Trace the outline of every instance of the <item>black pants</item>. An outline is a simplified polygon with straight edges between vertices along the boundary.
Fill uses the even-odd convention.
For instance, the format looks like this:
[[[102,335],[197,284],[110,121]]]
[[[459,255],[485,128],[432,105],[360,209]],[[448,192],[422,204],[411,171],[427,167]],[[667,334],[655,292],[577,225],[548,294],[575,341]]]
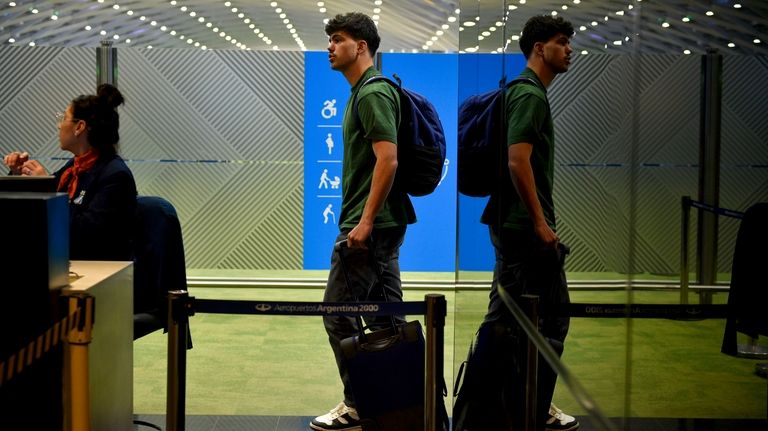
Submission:
[[[372,245],[368,250],[343,248],[340,252],[345,254],[343,268],[337,252],[333,252],[328,280],[323,300],[325,302],[355,302],[367,300],[382,301],[381,292],[373,292],[373,296],[369,296],[372,288],[379,280],[377,269],[373,266],[372,253],[381,269],[383,285],[386,290],[387,302],[402,302],[402,293],[399,264],[399,250],[404,240],[406,227],[395,227],[393,228],[375,229],[372,234]],[[323,320],[330,344],[334,353],[342,382],[344,386],[344,402],[351,407],[356,407],[354,396],[350,388],[349,376],[340,347],[341,340],[358,334],[356,318],[348,316],[325,316]],[[389,326],[391,320],[386,316],[376,316],[365,319],[365,324],[374,330]],[[345,240],[349,230],[345,230],[338,235],[336,242]],[[395,316],[397,324],[405,322],[403,316]],[[349,280],[350,286],[346,283],[345,270]]]
[[[563,346],[569,327],[569,317],[562,313],[563,306],[570,302],[565,274],[563,268],[567,247],[560,243],[557,248],[544,248],[532,232],[490,227],[490,237],[495,249],[496,263],[488,310],[478,335],[475,353],[487,355],[489,363],[485,364],[490,369],[498,370],[504,375],[497,375],[494,384],[501,393],[501,404],[504,413],[494,415],[506,425],[495,425],[488,429],[522,429],[525,394],[524,374],[527,337],[499,295],[499,290],[503,289],[517,301],[523,293],[539,296],[539,331],[558,354],[562,354]],[[537,381],[537,399],[536,403],[538,428],[543,430],[556,384],[557,374],[539,354]]]

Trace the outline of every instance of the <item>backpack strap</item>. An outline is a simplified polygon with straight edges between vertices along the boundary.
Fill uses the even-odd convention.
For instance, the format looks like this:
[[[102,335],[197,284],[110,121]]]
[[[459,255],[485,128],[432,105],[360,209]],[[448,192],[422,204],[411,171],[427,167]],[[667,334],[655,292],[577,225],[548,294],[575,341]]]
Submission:
[[[401,79],[396,75],[398,74],[393,74],[393,76],[397,82],[383,75],[375,75],[367,79],[360,87],[355,94],[353,100],[353,110],[356,122],[358,128],[362,128],[362,124],[359,116],[358,107],[358,95],[364,86],[370,83],[378,81],[385,81],[398,90],[398,93],[400,93],[402,89],[402,83]]]
[[[510,87],[519,83],[524,83],[531,84],[537,87],[541,88],[541,87],[534,79],[527,77],[518,77],[508,82],[505,86],[506,89],[510,88]]]

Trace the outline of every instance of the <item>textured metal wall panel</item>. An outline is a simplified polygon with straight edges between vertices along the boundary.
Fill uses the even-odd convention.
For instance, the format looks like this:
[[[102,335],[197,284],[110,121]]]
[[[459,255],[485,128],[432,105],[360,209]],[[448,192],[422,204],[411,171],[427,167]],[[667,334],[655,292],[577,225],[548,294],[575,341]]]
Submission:
[[[175,204],[183,224],[188,267],[219,269],[300,269],[302,264],[303,160],[303,56],[301,52],[224,51],[119,49],[119,85],[127,100],[121,111],[121,151],[136,176],[140,194],[165,196]],[[559,233],[575,250],[568,263],[569,271],[627,271],[630,238],[633,132],[637,132],[635,255],[634,270],[647,273],[678,273],[680,238],[680,197],[686,195],[697,198],[700,56],[619,56],[591,55],[577,57],[570,72],[557,78],[550,91],[558,141],[556,191]],[[4,47],[0,47],[0,73],[5,78],[0,88],[0,152],[27,149],[53,171],[70,155],[59,150],[54,113],[65,109],[72,97],[95,91],[96,48]],[[724,64],[720,206],[744,212],[754,202],[768,201],[768,125],[764,120],[768,90],[768,60],[764,57],[726,56]],[[719,271],[729,272],[739,220],[721,218],[719,237]],[[633,79],[638,76],[638,99],[634,99]],[[639,112],[636,131],[634,113]]]
[[[621,56],[589,55],[578,57],[569,72],[558,77],[550,90],[558,140],[556,192],[560,232],[565,242],[575,247],[567,268],[572,271],[628,271],[630,236],[630,195],[633,177],[635,182],[634,271],[646,273],[678,274],[680,247],[680,201],[682,196],[698,197],[698,172],[701,57],[666,55]],[[755,83],[768,82],[768,62],[765,57],[726,56],[724,67],[720,206],[742,212],[753,203],[768,200],[768,126],[764,119],[768,89]],[[718,270],[730,272],[738,220],[721,217],[718,246]],[[632,165],[634,114],[637,118],[636,165]],[[691,271],[695,270],[695,241],[690,247]],[[696,216],[693,210],[691,234],[695,240]],[[633,97],[635,76],[637,80],[637,101]]]
[[[62,152],[59,148],[55,113],[65,110],[72,99],[81,94],[91,94],[95,92],[96,84],[95,66],[96,62],[96,48],[66,48],[0,46],[0,75],[2,79],[0,86],[0,113],[3,119],[0,123],[0,149],[3,155],[15,150],[27,151],[34,157],[39,158],[49,171],[57,169],[62,163],[50,159],[56,157],[70,157],[69,153]]]
[[[120,51],[121,89],[132,101],[124,111],[123,135],[124,153],[136,175],[140,194],[165,196],[176,206],[182,221],[188,267],[224,269],[302,269],[303,124],[303,54],[299,52],[222,52],[195,50],[132,50]]]

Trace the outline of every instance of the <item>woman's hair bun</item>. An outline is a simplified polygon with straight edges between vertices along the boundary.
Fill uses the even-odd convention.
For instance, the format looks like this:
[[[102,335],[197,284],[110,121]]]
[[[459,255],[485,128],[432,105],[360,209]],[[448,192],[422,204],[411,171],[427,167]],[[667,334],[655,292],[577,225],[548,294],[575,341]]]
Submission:
[[[124,99],[122,95],[118,89],[114,86],[110,84],[101,84],[97,89],[97,96],[100,102],[105,104],[113,109],[124,103]]]

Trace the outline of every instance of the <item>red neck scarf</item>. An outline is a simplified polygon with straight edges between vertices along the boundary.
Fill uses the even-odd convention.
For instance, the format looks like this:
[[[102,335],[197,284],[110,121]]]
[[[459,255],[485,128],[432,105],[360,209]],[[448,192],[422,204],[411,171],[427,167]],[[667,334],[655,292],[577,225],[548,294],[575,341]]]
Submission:
[[[79,173],[85,172],[91,169],[98,159],[99,153],[95,148],[92,148],[85,153],[79,156],[75,156],[73,165],[66,169],[61,176],[57,191],[62,191],[67,190],[70,199],[74,198],[75,193],[77,189]]]

